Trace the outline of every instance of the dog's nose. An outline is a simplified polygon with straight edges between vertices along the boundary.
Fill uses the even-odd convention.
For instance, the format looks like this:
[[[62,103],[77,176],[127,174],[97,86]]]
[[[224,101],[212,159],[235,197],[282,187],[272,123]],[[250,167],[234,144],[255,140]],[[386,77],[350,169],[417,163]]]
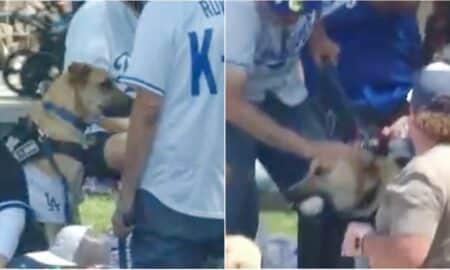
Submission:
[[[321,176],[324,175],[326,170],[321,166],[317,166],[314,170],[313,174],[317,176]]]
[[[124,96],[126,97],[121,98],[121,101],[115,102],[109,105],[104,107],[102,110],[103,115],[107,117],[128,117],[131,113],[133,103],[133,99],[125,95]]]

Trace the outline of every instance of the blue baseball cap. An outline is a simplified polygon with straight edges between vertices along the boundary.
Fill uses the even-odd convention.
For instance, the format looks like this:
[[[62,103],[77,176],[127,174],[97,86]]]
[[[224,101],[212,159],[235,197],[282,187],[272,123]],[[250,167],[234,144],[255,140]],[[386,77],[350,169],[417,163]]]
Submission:
[[[322,8],[322,0],[316,1],[294,0],[269,0],[268,4],[271,10],[278,14],[283,16],[293,14],[304,14],[311,13],[315,11],[320,13]]]
[[[410,104],[413,110],[423,110],[442,113],[446,113],[450,114],[450,65],[444,62],[435,62],[428,65],[421,70],[414,76],[413,83],[413,87],[410,98]]]

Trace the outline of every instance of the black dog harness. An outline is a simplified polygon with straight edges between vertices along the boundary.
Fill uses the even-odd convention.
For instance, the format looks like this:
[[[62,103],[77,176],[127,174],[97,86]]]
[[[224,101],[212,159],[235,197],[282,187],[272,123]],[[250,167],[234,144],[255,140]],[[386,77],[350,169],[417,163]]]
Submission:
[[[69,193],[68,181],[57,165],[54,158],[54,154],[61,154],[69,156],[78,161],[84,164],[85,158],[85,150],[81,144],[76,143],[59,141],[49,138],[44,132],[39,129],[37,125],[28,118],[20,118],[16,126],[2,139],[2,143],[4,144],[15,159],[20,165],[24,165],[29,162],[42,158],[47,158],[51,166],[61,180],[63,186],[65,202],[64,201],[65,219],[68,224],[72,222],[71,205]],[[46,106],[44,102],[44,109],[51,111],[55,110],[55,113],[62,118],[67,118],[69,114],[63,113],[63,117],[59,115],[62,111],[54,105]],[[82,128],[81,123],[76,128]]]

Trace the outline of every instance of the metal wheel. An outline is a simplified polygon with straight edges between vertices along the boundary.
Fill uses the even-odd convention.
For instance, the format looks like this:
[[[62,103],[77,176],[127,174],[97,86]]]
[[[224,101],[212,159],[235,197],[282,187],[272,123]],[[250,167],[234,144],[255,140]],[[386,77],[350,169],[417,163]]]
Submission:
[[[29,50],[18,50],[10,55],[7,59],[3,67],[3,72],[2,76],[5,83],[9,89],[19,94],[19,95],[23,95],[24,89],[21,78],[21,71],[28,57],[34,53]]]
[[[38,90],[40,82],[48,81],[52,81],[60,74],[60,70],[58,66],[57,59],[50,53],[44,52],[40,52],[32,55],[27,58],[21,70],[20,74],[21,80],[23,87],[23,93],[29,96],[39,96]]]
[[[9,54],[9,50],[5,43],[4,42],[0,42],[0,65],[3,66],[7,59]]]

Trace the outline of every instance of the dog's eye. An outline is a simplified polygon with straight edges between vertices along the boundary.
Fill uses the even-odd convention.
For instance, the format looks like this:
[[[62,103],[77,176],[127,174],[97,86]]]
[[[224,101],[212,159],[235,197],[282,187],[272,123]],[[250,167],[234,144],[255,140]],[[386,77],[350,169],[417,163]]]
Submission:
[[[317,176],[321,176],[327,173],[328,171],[327,169],[321,166],[318,166],[314,169],[313,174]]]
[[[409,163],[410,159],[411,158],[407,158],[399,157],[401,158],[397,158],[396,157],[395,162],[398,166],[402,168],[406,166]]]
[[[113,88],[113,82],[109,79],[107,79],[101,83],[100,82],[100,86],[104,89],[109,89]]]

